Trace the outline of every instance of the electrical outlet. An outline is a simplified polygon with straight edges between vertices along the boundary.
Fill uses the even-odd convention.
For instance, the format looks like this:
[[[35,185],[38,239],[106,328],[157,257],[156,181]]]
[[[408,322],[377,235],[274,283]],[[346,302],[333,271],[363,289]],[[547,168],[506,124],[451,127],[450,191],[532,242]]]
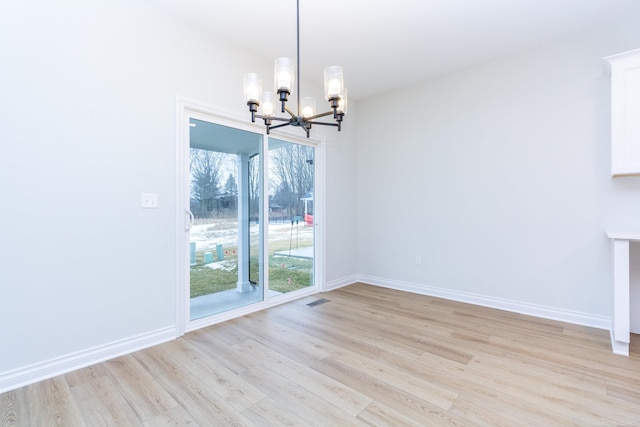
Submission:
[[[416,255],[415,259],[416,265],[421,265],[422,263],[422,259],[421,255]]]

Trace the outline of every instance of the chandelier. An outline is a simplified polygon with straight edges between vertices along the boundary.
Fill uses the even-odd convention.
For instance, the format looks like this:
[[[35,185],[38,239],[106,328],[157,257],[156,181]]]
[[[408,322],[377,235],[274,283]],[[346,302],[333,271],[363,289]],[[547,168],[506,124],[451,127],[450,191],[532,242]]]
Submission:
[[[343,80],[343,69],[339,66],[331,66],[324,69],[324,88],[325,98],[329,103],[330,111],[316,114],[316,98],[304,97],[300,103],[300,33],[299,0],[297,0],[297,51],[296,66],[290,58],[279,58],[275,60],[274,85],[274,92],[262,91],[262,77],[255,73],[247,73],[244,77],[244,95],[251,114],[251,121],[255,122],[256,118],[263,119],[266,127],[266,133],[270,134],[270,130],[291,125],[304,129],[308,139],[312,125],[336,126],[340,132],[342,122],[347,110],[347,92]],[[294,80],[297,81],[297,113],[293,112],[286,104],[291,93]],[[281,113],[288,113],[289,117],[278,117],[274,115],[275,105],[279,100]],[[318,118],[332,115],[335,122],[329,123],[316,121]],[[296,67],[299,74],[296,80],[295,76]],[[259,106],[262,114],[257,114]],[[274,125],[274,121],[283,123]]]

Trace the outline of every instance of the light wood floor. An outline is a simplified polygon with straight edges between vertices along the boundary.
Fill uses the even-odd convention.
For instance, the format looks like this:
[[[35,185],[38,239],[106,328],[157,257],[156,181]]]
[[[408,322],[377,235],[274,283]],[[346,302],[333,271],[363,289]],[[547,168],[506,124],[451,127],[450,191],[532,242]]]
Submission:
[[[0,415],[3,425],[39,426],[162,425],[212,426],[247,425],[373,426],[476,425],[535,426],[640,425],[640,336],[633,336],[630,358],[611,354],[609,332],[358,284],[304,299],[191,333],[174,341],[0,395]],[[311,308],[305,304],[322,297],[331,301]]]

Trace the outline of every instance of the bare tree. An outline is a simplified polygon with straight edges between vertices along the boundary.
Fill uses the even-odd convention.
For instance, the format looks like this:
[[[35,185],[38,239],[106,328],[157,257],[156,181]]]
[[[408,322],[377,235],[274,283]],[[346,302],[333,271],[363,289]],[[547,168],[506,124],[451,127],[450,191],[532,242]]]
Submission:
[[[229,175],[225,184],[224,189],[225,191],[228,195],[237,196],[238,190],[237,184],[235,178],[233,174],[229,174]]]
[[[248,171],[249,201],[250,210],[249,215],[253,218],[258,218],[260,206],[260,202],[259,198],[260,194],[260,155],[255,155],[250,158]]]
[[[223,157],[223,153],[213,151],[191,148],[190,151],[191,198],[191,209],[197,217],[208,217],[216,207],[216,196],[218,192]]]
[[[291,143],[270,151],[270,163],[272,166],[272,172],[279,182],[274,199],[284,207],[286,208],[290,216],[302,214],[302,202],[299,201],[304,195],[313,191],[313,148],[303,145]]]

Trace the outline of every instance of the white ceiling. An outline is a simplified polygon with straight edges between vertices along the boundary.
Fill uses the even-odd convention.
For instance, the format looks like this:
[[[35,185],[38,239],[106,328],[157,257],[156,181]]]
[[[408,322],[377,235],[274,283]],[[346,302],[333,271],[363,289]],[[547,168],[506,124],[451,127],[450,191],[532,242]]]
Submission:
[[[362,0],[300,0],[301,50],[301,67],[304,78],[322,82],[324,66],[342,65],[350,98],[361,99],[424,80],[444,73],[503,56],[622,19],[640,11],[640,0],[400,0],[384,1]],[[269,59],[284,56],[295,58],[296,24],[296,0],[150,0],[155,4],[200,26],[217,35]],[[272,76],[262,76],[268,82]]]

